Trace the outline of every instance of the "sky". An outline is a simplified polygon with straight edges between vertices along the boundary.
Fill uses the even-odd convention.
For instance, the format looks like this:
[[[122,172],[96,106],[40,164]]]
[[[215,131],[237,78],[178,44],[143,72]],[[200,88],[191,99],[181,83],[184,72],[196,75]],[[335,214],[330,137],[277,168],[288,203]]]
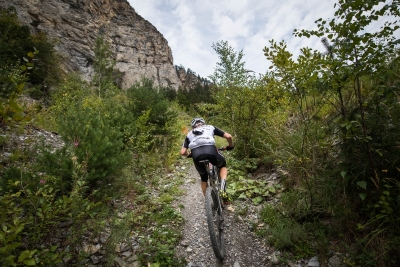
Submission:
[[[221,40],[226,41],[236,52],[243,51],[245,64],[245,68],[264,75],[270,65],[263,53],[263,48],[269,45],[269,40],[273,39],[278,42],[285,41],[290,52],[296,57],[304,46],[318,50],[325,51],[319,39],[315,38],[296,37],[292,34],[294,29],[302,29],[313,30],[317,29],[316,20],[320,18],[327,19],[333,18],[335,0],[218,0],[127,0],[137,13],[156,27],[167,40],[173,55],[174,65],[183,66],[190,69],[202,77],[206,78],[213,73],[219,59],[217,54],[211,46]]]

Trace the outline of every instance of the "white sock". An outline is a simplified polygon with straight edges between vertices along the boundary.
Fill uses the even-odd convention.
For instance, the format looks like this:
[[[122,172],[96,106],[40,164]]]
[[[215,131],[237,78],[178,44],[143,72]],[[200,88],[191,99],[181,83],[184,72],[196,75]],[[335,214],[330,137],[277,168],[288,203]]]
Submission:
[[[221,188],[220,189],[224,191],[225,191],[226,185],[226,179],[221,179]]]

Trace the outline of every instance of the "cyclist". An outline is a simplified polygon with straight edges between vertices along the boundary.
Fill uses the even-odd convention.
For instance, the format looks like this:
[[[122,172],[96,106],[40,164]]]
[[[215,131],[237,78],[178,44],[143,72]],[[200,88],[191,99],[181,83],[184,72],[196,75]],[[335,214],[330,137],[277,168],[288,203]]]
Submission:
[[[204,119],[200,117],[196,117],[191,122],[192,130],[187,135],[181,149],[180,154],[184,156],[192,157],[195,166],[201,178],[201,188],[205,196],[207,185],[208,175],[206,167],[202,164],[199,164],[199,161],[208,159],[212,164],[220,169],[221,187],[220,189],[225,193],[227,173],[226,160],[219,152],[215,145],[214,135],[225,138],[228,143],[226,150],[230,150],[234,148],[232,135],[223,131],[214,126],[206,124]],[[187,150],[190,149],[190,152]]]

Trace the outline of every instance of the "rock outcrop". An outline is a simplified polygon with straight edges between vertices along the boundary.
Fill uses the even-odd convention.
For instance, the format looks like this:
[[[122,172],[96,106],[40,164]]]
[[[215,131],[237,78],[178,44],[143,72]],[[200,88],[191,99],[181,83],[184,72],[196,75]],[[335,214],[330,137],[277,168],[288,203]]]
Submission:
[[[19,19],[24,23],[30,25],[32,32],[44,32],[51,38],[56,39],[56,49],[62,55],[65,62],[65,68],[66,72],[79,71],[88,79],[93,75],[92,63],[94,58],[95,39],[102,33],[104,38],[110,42],[116,62],[116,67],[122,75],[120,84],[122,88],[127,88],[142,77],[151,78],[156,86],[170,86],[177,89],[182,83],[173,64],[172,51],[163,35],[149,22],[136,13],[127,0],[0,0],[0,7],[16,7]]]
[[[182,66],[175,66],[176,71],[179,78],[182,84],[182,87],[187,89],[190,88],[195,88],[196,84],[200,84],[203,88],[206,85],[212,85],[211,81],[210,81],[205,78],[201,77],[195,73],[195,72],[190,69],[184,70],[186,69]]]

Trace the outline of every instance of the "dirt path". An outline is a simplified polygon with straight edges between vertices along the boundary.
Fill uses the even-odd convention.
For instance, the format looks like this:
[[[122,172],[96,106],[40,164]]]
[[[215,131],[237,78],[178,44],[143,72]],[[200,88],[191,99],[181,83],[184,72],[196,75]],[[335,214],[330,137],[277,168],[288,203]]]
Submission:
[[[249,230],[247,225],[240,220],[232,211],[225,210],[225,227],[226,255],[225,259],[221,264],[215,256],[211,246],[206,220],[204,202],[204,197],[200,188],[200,178],[194,167],[190,167],[182,189],[187,193],[178,200],[184,207],[181,211],[186,221],[183,231],[183,236],[182,240],[176,249],[176,256],[183,257],[188,261],[188,267],[208,267],[212,266],[227,267],[248,267],[271,266],[268,247],[263,241],[259,239]],[[234,204],[230,208],[235,209]]]

